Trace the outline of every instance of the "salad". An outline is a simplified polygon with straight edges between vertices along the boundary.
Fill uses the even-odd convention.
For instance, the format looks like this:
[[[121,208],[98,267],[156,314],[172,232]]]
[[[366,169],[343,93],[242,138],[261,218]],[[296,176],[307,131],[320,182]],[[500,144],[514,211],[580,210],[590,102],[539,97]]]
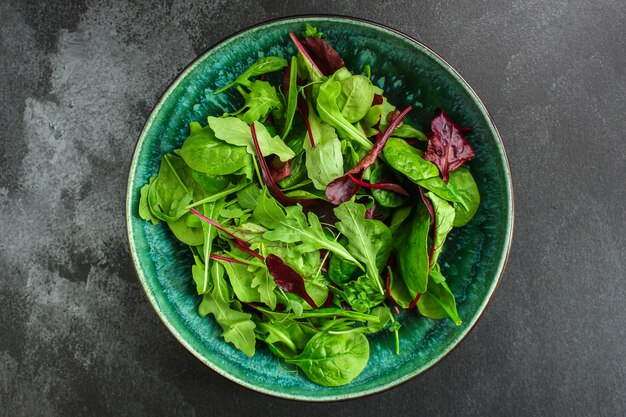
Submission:
[[[299,367],[312,382],[329,387],[347,384],[362,372],[369,359],[368,335],[380,332],[393,332],[399,354],[402,316],[412,314],[461,323],[454,298],[438,261],[449,231],[467,224],[478,210],[480,195],[469,169],[462,166],[474,157],[474,150],[464,136],[470,129],[458,127],[442,110],[435,113],[426,133],[404,121],[412,107],[398,108],[388,101],[382,89],[372,83],[369,65],[354,74],[316,28],[308,24],[300,37],[289,33],[299,53],[288,60],[277,56],[263,57],[215,94],[235,89],[242,96],[241,107],[235,112],[208,116],[206,124],[190,123],[188,136],[181,148],[162,156],[158,174],[142,187],[139,208],[140,217],[155,224],[165,222],[175,237],[188,246],[194,259],[189,274],[201,299],[197,311],[202,317],[211,315],[223,330],[222,337],[248,356],[254,356],[259,340],[287,364]]]

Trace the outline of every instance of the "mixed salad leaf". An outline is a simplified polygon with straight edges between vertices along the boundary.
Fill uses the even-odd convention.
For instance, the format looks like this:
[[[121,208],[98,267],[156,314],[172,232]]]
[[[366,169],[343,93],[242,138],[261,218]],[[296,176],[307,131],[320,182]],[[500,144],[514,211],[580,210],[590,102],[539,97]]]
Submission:
[[[372,83],[369,65],[363,70],[365,75],[351,73],[338,53],[315,27],[307,25],[301,38],[291,32],[298,54],[290,59],[272,56],[261,58],[229,84],[214,93],[234,88],[242,95],[240,110],[227,114],[209,115],[204,125],[194,121],[181,148],[163,156],[157,175],[142,187],[138,210],[140,217],[154,224],[164,221],[177,239],[189,246],[193,259],[190,274],[199,297],[198,314],[212,317],[223,330],[222,337],[248,356],[254,356],[259,340],[287,364],[297,366],[316,384],[331,386],[348,384],[364,370],[369,358],[368,335],[386,330],[394,334],[398,354],[403,316],[417,312],[425,317],[461,323],[452,289],[448,286],[439,261],[449,232],[468,223],[478,210],[480,194],[469,169],[460,167],[473,158],[475,152],[463,133],[442,110],[435,115],[426,134],[405,120],[412,107],[397,108],[388,101],[383,90]]]

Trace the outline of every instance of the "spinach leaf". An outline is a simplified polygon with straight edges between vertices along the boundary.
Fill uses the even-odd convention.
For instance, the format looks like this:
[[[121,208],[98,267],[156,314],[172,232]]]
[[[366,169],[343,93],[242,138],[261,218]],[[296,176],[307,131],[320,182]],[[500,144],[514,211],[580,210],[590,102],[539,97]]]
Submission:
[[[366,137],[362,131],[351,124],[351,122],[344,117],[339,108],[337,101],[342,90],[341,83],[331,78],[326,81],[320,86],[316,104],[318,113],[322,120],[335,128],[343,136],[352,140],[367,149],[371,149],[373,145]]]
[[[361,75],[352,75],[340,81],[341,85],[341,91],[336,101],[342,115],[348,122],[353,123],[357,122],[365,116],[371,107],[374,96],[374,88],[371,82],[368,78]]]
[[[216,137],[232,145],[245,148],[250,155],[256,155],[254,144],[249,126],[243,121],[235,117],[225,117],[219,118],[210,116],[207,120],[210,127],[215,133]],[[292,159],[295,155],[293,151],[277,136],[272,136],[264,125],[258,122],[254,122],[257,137],[263,156],[268,156],[274,154],[278,156],[280,160],[284,162]]]
[[[395,137],[409,139],[417,139],[424,142],[428,142],[428,137],[422,132],[418,130],[406,123],[404,123],[393,132]]]
[[[294,206],[286,207],[284,211],[273,198],[269,197],[265,191],[261,196],[258,206],[254,211],[254,216],[257,221],[264,226],[270,229],[275,229],[264,233],[263,238],[273,241],[279,241],[285,243],[301,243],[300,248],[304,251],[311,251],[319,249],[326,249],[360,266],[360,263],[352,256],[348,250],[338,243],[333,240],[329,240],[325,234],[317,216],[312,212],[308,212],[308,221],[300,206]]]
[[[177,220],[168,222],[168,226],[176,238],[186,244],[192,246],[203,245],[205,237],[201,225],[199,222],[197,227],[190,227],[188,224],[189,218],[196,217],[188,213]]]
[[[190,124],[191,134],[185,141],[179,152],[178,152],[188,166],[194,170],[212,175],[223,175],[232,174],[246,165],[251,164],[251,159],[245,148],[237,146],[232,146],[217,139],[210,127],[202,127],[196,122]]]
[[[434,225],[434,239],[432,243],[432,247],[430,257],[430,267],[434,266],[443,248],[443,245],[448,234],[452,230],[455,214],[455,209],[446,201],[442,199],[432,192],[428,192],[424,195],[431,201],[434,211],[435,224]]]
[[[455,183],[451,182],[447,183],[438,176],[421,180],[417,182],[418,185],[428,190],[442,198],[447,201],[463,204],[463,202],[456,189]]]
[[[242,207],[248,209],[254,209],[258,204],[261,192],[261,188],[255,184],[251,184],[243,189],[237,192],[236,196],[237,200]]]
[[[265,81],[256,80],[248,86],[249,94],[242,90],[242,94],[244,98],[245,102],[243,109],[247,109],[241,116],[241,120],[248,124],[258,121],[264,121],[270,112],[281,114],[283,105],[274,87]]]
[[[297,356],[297,354],[303,350],[306,344],[317,331],[306,325],[295,320],[288,319],[277,321],[257,321],[256,333],[258,338],[268,344],[273,352],[278,351],[278,355],[284,358]]]
[[[414,299],[409,292],[407,287],[403,279],[394,274],[392,269],[389,267],[389,274],[390,280],[389,287],[389,291],[393,300],[401,307],[407,309],[410,305]]]
[[[369,358],[369,344],[367,339],[362,333],[329,334],[331,333],[321,332],[311,338],[300,355],[295,358],[287,358],[286,362],[299,366],[312,381],[322,386],[338,386],[347,384],[359,375],[365,367]]]
[[[379,272],[386,264],[390,253],[392,241],[392,236],[388,227],[380,221],[371,219],[365,219],[365,213],[366,209],[364,205],[352,202],[346,202],[334,209],[336,217],[340,220],[335,226],[338,230],[349,239],[349,243],[348,250],[358,259],[364,262],[366,266],[366,273],[369,280],[374,283],[382,295],[384,293]]]
[[[140,202],[138,212],[139,216],[143,219],[151,222],[156,225],[159,221],[159,218],[157,217],[151,212],[148,200],[148,196],[150,187],[156,179],[156,177],[151,177],[148,184],[146,184],[141,188],[140,193]]]
[[[461,227],[468,223],[474,216],[477,211],[480,204],[480,195],[476,184],[469,170],[461,168],[450,173],[449,185],[450,183],[456,188],[457,194],[462,202],[462,203],[454,203],[455,214],[453,226],[456,227]]]
[[[402,228],[399,228],[394,236],[394,249],[400,272],[409,292],[414,299],[418,294],[425,292],[427,287],[429,266],[428,235],[430,224],[430,215],[425,205],[418,203],[411,216],[405,223]]]
[[[328,276],[335,284],[341,285],[356,278],[360,271],[360,269],[355,264],[351,263],[340,257],[336,256],[331,256],[328,268]],[[348,243],[348,238],[342,237],[339,241],[345,247]]]
[[[148,207],[152,215],[164,221],[175,221],[187,212],[186,206],[190,203],[193,197],[192,192],[184,183],[173,164],[178,158],[169,154],[165,154],[162,159],[156,180],[151,183],[148,189]]]
[[[462,322],[457,311],[455,298],[440,272],[438,263],[431,273],[431,278],[428,283],[428,289],[420,298],[417,304],[419,311],[423,316],[435,319],[440,319],[449,317],[458,327]],[[440,276],[436,281],[435,279],[436,274]]]
[[[397,171],[405,175],[407,178],[416,183],[425,179],[438,176],[439,172],[436,166],[423,158],[419,150],[409,145],[405,140],[393,137],[390,137],[383,151],[383,155],[387,164]]]
[[[315,147],[312,147],[310,138],[307,132],[307,138],[304,139],[303,146],[306,153],[306,165],[308,176],[312,181],[314,186],[320,190],[325,190],[326,186],[333,180],[343,175],[343,159],[340,142],[333,127],[322,122],[315,114],[309,104],[309,118],[311,133],[315,139]]]
[[[237,84],[248,86],[252,83],[248,80],[252,77],[277,71],[287,66],[287,62],[283,57],[269,56],[260,59],[252,65],[240,75],[231,83],[214,92],[215,95],[228,89]]]
[[[231,343],[249,357],[253,356],[255,352],[255,324],[251,319],[251,314],[243,313],[239,303],[235,301],[230,303],[226,301],[218,299],[209,293],[205,293],[198,309],[199,314],[204,318],[208,313],[213,314],[217,323],[222,327],[223,331],[222,336],[226,342]]]

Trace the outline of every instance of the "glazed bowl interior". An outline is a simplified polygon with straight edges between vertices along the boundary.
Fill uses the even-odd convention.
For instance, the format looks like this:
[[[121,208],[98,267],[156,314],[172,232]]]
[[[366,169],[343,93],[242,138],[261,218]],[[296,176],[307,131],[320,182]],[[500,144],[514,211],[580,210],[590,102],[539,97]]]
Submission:
[[[223,41],[199,57],[174,81],[153,110],[140,136],[130,168],[127,201],[127,229],[132,257],[140,282],[160,318],[180,342],[199,359],[220,374],[254,390],[285,398],[315,401],[335,400],[358,397],[387,389],[420,374],[446,356],[464,337],[480,317],[495,289],[505,266],[512,234],[513,204],[510,175],[505,153],[496,128],[479,98],[461,77],[431,50],[404,35],[373,23],[338,17],[298,17],[269,22],[244,31]],[[473,128],[467,138],[475,148],[476,157],[469,165],[481,193],[481,205],[474,219],[465,227],[452,230],[441,256],[442,270],[456,298],[462,325],[457,327],[449,320],[430,320],[412,312],[401,317],[400,354],[396,355],[393,334],[384,330],[370,338],[371,354],[367,367],[352,383],[339,387],[323,387],[314,384],[273,356],[265,346],[258,346],[256,356],[249,358],[221,338],[221,328],[211,319],[197,315],[199,300],[190,273],[192,258],[187,247],[175,239],[165,224],[154,225],[139,218],[138,209],[141,186],[157,173],[160,159],[166,153],[180,147],[188,134],[188,124],[194,120],[206,124],[206,117],[234,110],[242,103],[235,91],[214,95],[213,92],[230,81],[261,56],[276,55],[288,58],[297,52],[287,34],[292,31],[300,34],[307,22],[319,28],[328,42],[339,52],[353,73],[361,73],[367,63],[371,68],[373,81],[397,107],[414,106],[408,121],[427,132],[436,109],[443,109],[459,125]]]

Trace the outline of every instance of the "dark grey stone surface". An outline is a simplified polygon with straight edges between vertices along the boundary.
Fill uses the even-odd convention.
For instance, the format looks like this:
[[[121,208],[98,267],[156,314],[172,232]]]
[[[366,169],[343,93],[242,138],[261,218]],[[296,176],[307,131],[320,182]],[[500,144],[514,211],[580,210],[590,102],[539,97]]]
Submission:
[[[491,0],[458,3],[434,1],[275,1],[252,2],[229,0],[196,3],[169,1],[0,2],[0,21],[0,416],[198,416],[202,415],[467,416],[626,416],[626,138],[626,4],[623,0],[573,1]],[[508,269],[487,313],[468,339],[441,364],[412,382],[374,397],[336,404],[304,404],[271,398],[240,387],[210,371],[177,343],[154,314],[137,281],[129,258],[124,225],[124,201],[127,170],[136,138],[152,106],[175,75],[204,49],[236,30],[270,18],[303,13],[337,13],[373,19],[411,35],[437,50],[472,84],[492,112],[509,153],[516,195],[516,230]]]

